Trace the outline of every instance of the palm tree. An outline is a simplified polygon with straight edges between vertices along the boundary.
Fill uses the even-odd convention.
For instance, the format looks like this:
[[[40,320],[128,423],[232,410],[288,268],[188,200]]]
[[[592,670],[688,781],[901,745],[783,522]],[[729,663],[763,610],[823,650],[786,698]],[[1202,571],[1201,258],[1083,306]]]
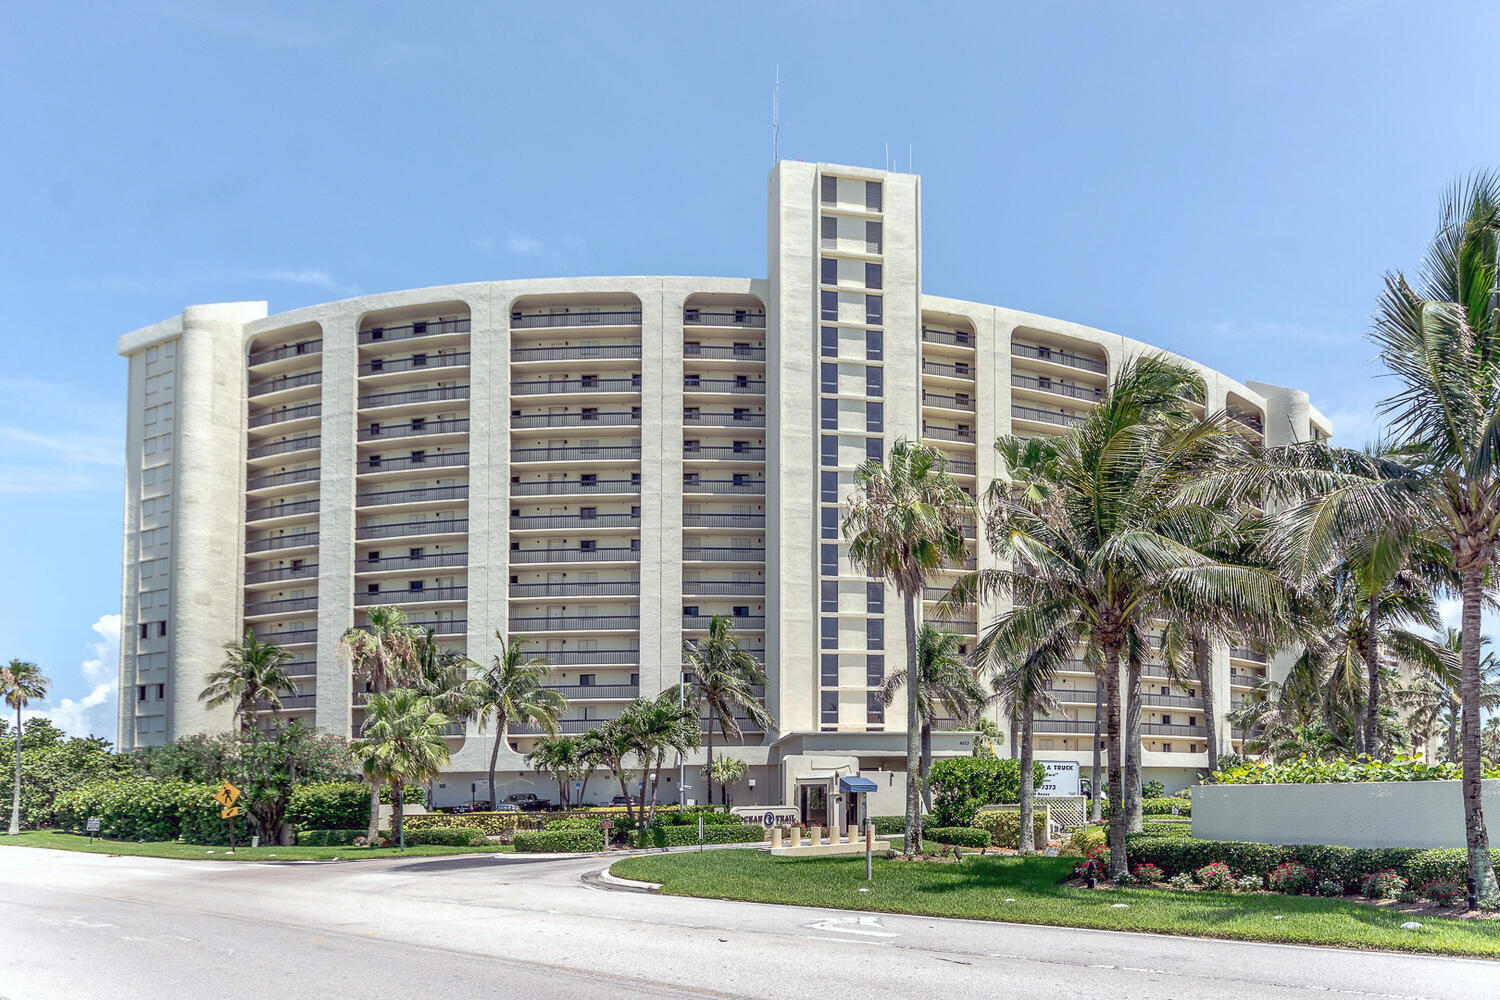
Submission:
[[[45,698],[49,687],[49,680],[34,663],[14,658],[5,666],[0,668],[0,696],[16,713],[15,748],[15,773],[12,808],[8,834],[14,836],[20,833],[20,792],[22,776],[21,755],[21,738],[23,734],[22,711],[31,700]]]
[[[498,629],[495,634],[502,650],[493,656],[491,664],[472,680],[469,692],[481,730],[485,729],[490,719],[494,720],[495,736],[489,761],[488,776],[491,797],[496,796],[495,776],[500,748],[506,741],[507,727],[511,722],[536,725],[548,735],[557,735],[560,718],[567,705],[564,695],[543,686],[551,668],[546,659],[530,656],[524,651],[530,640],[523,637],[508,638]]]
[[[639,797],[645,826],[650,826],[654,819],[660,775],[668,753],[684,755],[698,746],[701,738],[699,719],[695,710],[678,704],[677,693],[667,690],[655,699],[640,698],[634,702],[615,720],[631,750],[641,765]],[[647,790],[649,778],[649,805]]]
[[[351,751],[362,760],[366,776],[377,790],[382,782],[391,786],[393,809],[393,830],[404,852],[403,790],[406,785],[430,782],[449,762],[450,754],[441,731],[449,722],[448,717],[434,710],[430,699],[409,688],[398,688],[386,693],[372,695],[366,706],[366,718],[362,736],[351,743]]]
[[[711,769],[714,761],[713,734],[716,723],[725,738],[743,739],[740,714],[764,731],[769,731],[776,722],[754,691],[757,686],[764,688],[766,678],[763,666],[741,643],[731,619],[717,614],[711,617],[705,636],[684,643],[684,667],[690,677],[683,692],[670,689],[672,697],[682,696],[686,704],[696,711],[706,712],[706,746],[707,766]],[[713,785],[709,782],[709,805],[713,804]]]
[[[480,670],[479,665],[457,650],[443,649],[436,640],[435,630],[428,628],[416,644],[417,667],[412,686],[421,694],[432,700],[434,709],[441,712],[454,722],[465,722],[473,719],[477,711],[474,688],[469,679],[471,673]]]
[[[843,535],[850,542],[850,559],[870,576],[882,578],[895,587],[902,599],[907,669],[920,669],[917,642],[921,595],[929,575],[943,567],[961,568],[966,554],[963,517],[973,508],[972,500],[946,470],[946,458],[934,447],[902,438],[895,443],[886,462],[870,459],[855,472],[856,493],[849,499],[849,511],[842,524]],[[919,849],[922,820],[920,779],[920,693],[922,677],[907,685],[907,777],[904,851],[911,856]]]
[[[1034,827],[1034,719],[1037,712],[1052,710],[1057,704],[1049,691],[1057,670],[1063,665],[1070,650],[1058,641],[1046,644],[1013,661],[1007,662],[1009,636],[1000,628],[990,628],[976,649],[976,659],[981,663],[989,663],[997,673],[996,684],[1005,701],[1020,720],[1019,756],[1020,761],[1019,851],[1025,855],[1036,851]]]
[[[542,737],[525,757],[527,765],[541,771],[549,772],[557,783],[559,792],[559,801],[564,809],[572,808],[571,783],[582,767],[580,742],[576,737],[564,736]]]
[[[616,717],[593,729],[587,733],[592,739],[590,750],[619,783],[629,822],[632,827],[638,826],[637,815],[634,809],[628,786],[628,771],[626,759],[634,750],[634,742],[628,727],[629,722],[621,717]]]
[[[348,628],[340,638],[339,655],[349,662],[352,682],[362,683],[367,694],[383,694],[399,686],[407,686],[415,681],[419,668],[419,646],[423,639],[423,631],[410,623],[403,611],[394,606],[375,606],[367,611],[368,626]],[[378,836],[379,808],[379,786],[372,785],[368,835],[371,840]]]
[[[581,780],[579,792],[579,805],[583,804],[588,784],[596,770],[605,766],[610,750],[610,737],[599,727],[581,733],[577,738],[577,767]]]
[[[1443,691],[1444,703],[1440,711],[1441,717],[1446,723],[1446,759],[1455,764],[1459,759],[1459,734],[1461,710],[1461,701],[1456,690],[1461,669],[1463,635],[1461,630],[1450,627],[1446,629],[1443,645],[1447,658],[1451,661],[1449,675],[1435,679]],[[1480,671],[1480,703],[1482,708],[1491,711],[1500,707],[1500,657],[1490,648],[1491,642],[1489,636],[1481,636]],[[1494,720],[1494,715],[1485,724]]]
[[[1146,645],[1145,625],[1153,620],[1170,619],[1181,609],[1212,607],[1218,614],[1273,618],[1283,591],[1275,574],[1262,567],[1230,565],[1184,541],[1214,536],[1242,520],[1245,512],[1228,489],[1204,495],[1197,488],[1205,474],[1240,460],[1246,447],[1221,414],[1196,418],[1184,403],[1184,394],[1202,390],[1193,372],[1156,355],[1123,362],[1106,396],[1068,433],[1044,440],[1001,439],[996,443],[1010,478],[992,483],[987,496],[986,538],[1005,569],[972,572],[954,588],[965,599],[997,593],[1008,594],[1013,604],[987,632],[999,660],[1013,661],[1038,649],[1072,650],[1092,644],[1102,656],[1109,746],[1110,864],[1113,873],[1127,872],[1121,681],[1123,656]]]
[[[255,728],[259,702],[266,702],[274,716],[278,716],[282,706],[280,694],[296,694],[296,685],[285,669],[285,664],[291,661],[293,655],[283,647],[258,640],[252,628],[247,627],[244,639],[224,644],[226,659],[222,666],[206,674],[206,685],[198,696],[210,709],[230,704],[241,732],[246,734]]]
[[[718,781],[724,793],[724,803],[726,807],[731,803],[727,792],[728,786],[742,780],[748,772],[748,765],[745,761],[732,757],[722,756],[715,759],[712,765],[703,767],[703,776],[705,781]]]
[[[918,674],[922,679],[918,696],[918,711],[921,722],[920,739],[920,774],[924,810],[931,810],[931,798],[927,780],[932,758],[932,727],[938,708],[965,727],[976,725],[980,714],[991,699],[985,690],[974,667],[959,651],[964,639],[959,635],[923,622],[918,633],[917,648]],[[903,667],[890,673],[881,689],[884,705],[890,706],[906,684],[908,671]]]

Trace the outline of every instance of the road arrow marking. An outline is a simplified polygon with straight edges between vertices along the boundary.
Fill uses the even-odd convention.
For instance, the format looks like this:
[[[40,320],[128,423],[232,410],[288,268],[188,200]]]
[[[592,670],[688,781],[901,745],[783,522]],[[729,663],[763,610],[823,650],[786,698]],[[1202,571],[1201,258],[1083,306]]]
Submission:
[[[896,937],[897,933],[882,930],[879,918],[871,916],[862,916],[858,917],[838,917],[828,918],[805,925],[809,929],[839,933],[878,937]]]

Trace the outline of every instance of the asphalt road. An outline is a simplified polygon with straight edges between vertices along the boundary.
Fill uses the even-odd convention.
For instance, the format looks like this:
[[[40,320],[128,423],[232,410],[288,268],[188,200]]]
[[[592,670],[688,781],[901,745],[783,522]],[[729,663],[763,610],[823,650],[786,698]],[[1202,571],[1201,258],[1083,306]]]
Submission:
[[[362,862],[266,864],[168,861],[0,847],[0,996],[9,1000],[60,998],[323,998],[522,997],[543,1000],[584,996],[727,998],[1053,998],[1086,997],[1221,1000],[1268,997],[1486,998],[1500,996],[1500,963],[675,898],[599,887],[594,878],[604,860],[538,860],[499,855]]]

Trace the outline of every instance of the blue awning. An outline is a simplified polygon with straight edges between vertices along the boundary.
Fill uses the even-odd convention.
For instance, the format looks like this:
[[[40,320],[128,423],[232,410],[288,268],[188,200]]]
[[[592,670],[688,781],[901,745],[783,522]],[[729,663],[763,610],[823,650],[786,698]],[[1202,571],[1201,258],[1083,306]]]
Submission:
[[[840,791],[846,793],[872,793],[877,791],[878,787],[873,780],[859,776],[846,777],[840,776]]]

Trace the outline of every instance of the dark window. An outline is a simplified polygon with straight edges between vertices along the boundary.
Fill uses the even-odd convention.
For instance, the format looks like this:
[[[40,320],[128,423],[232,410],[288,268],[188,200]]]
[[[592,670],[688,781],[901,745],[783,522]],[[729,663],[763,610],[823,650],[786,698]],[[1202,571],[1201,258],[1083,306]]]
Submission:
[[[882,224],[878,221],[871,220],[866,222],[866,251],[870,253],[882,253]]]
[[[595,407],[582,407],[580,415],[582,421],[598,421],[598,409]]]
[[[821,618],[821,649],[838,649],[838,619],[829,617]]]
[[[410,454],[410,458],[412,465],[425,463],[425,450],[413,450]]]
[[[424,352],[412,355],[411,362],[412,367],[422,367],[426,365],[427,361],[427,356]]]
[[[867,724],[884,724],[884,702],[882,692],[870,691],[867,694]]]
[[[828,576],[836,576],[838,571],[838,545],[822,544],[821,549],[821,574]]]
[[[733,616],[737,618],[742,618],[749,617],[750,613],[750,610],[749,606],[733,606]]]
[[[883,288],[882,280],[883,276],[881,263],[867,262],[865,265],[865,284],[867,288],[879,290]]]
[[[874,212],[882,211],[882,183],[878,181],[865,181],[865,190],[866,210]]]
[[[870,432],[883,432],[883,404],[879,402],[866,402],[866,430]]]
[[[883,585],[878,583],[867,583],[867,613],[882,613],[884,609],[883,605],[884,591]]]
[[[138,701],[143,702],[147,700],[147,687],[144,685],[138,685]]]
[[[867,659],[867,686],[874,687],[882,685],[885,680],[885,663],[883,655],[869,655]]]
[[[821,244],[823,249],[837,249],[838,241],[838,219],[825,216],[820,221],[820,228]]]
[[[597,507],[581,507],[579,513],[580,519],[597,519]]]
[[[837,539],[839,535],[839,509],[832,507],[822,508],[821,515],[821,537],[825,539]]]
[[[412,580],[408,582],[408,591],[418,592],[423,591],[425,587],[424,581],[420,580]]]
[[[418,417],[411,420],[410,425],[412,431],[419,432],[425,428],[425,418]]]
[[[597,474],[591,473],[585,473],[580,475],[580,485],[590,487],[596,485],[597,481]]]
[[[413,547],[409,549],[409,558],[416,559],[422,558],[424,551],[424,547]]]
[[[367,432],[368,436],[380,436],[381,424],[378,422],[374,422],[369,425]]]
[[[874,325],[883,324],[883,300],[881,296],[868,294],[865,298],[866,314],[866,322]]]
[[[579,544],[580,551],[594,551],[597,546],[597,540],[591,539],[581,540]]]
[[[837,725],[839,710],[837,692],[822,692],[821,697],[821,723],[827,725]]]
[[[873,366],[866,366],[866,395],[872,397],[879,398],[883,397],[883,369]]]
[[[162,621],[157,623],[158,627],[158,637],[165,637],[167,634],[167,621]]]
[[[837,201],[837,178],[832,176],[825,175],[820,178],[820,182],[821,204],[835,204]]]
[[[836,393],[838,389],[838,365],[824,362],[820,366],[820,374],[821,392]]]
[[[883,333],[879,330],[866,330],[866,355],[868,361],[883,360]]]
[[[821,654],[820,682],[822,686],[836,687],[838,683],[839,661],[837,654]]]
[[[821,356],[836,358],[839,352],[838,347],[839,334],[837,328],[824,326],[821,330]]]
[[[380,591],[380,585],[377,583],[367,584],[367,593],[374,594],[378,594]]]
[[[820,295],[821,309],[821,318],[827,320],[838,320],[839,314],[838,292],[833,291],[822,291]]]
[[[826,429],[838,429],[838,399],[822,399],[821,404],[821,428]]]
[[[821,484],[820,499],[824,502],[838,502],[839,498],[838,474],[833,471],[822,471],[821,476]]]
[[[867,458],[879,461],[883,460],[883,443],[881,438],[866,438],[866,452]]]
[[[139,638],[144,639],[149,638],[149,623],[140,623],[139,628]]]
[[[824,434],[821,438],[821,453],[822,463],[826,466],[836,466],[838,462],[838,436]]]
[[[699,606],[683,606],[683,615],[686,617],[699,617]]]
[[[594,686],[596,674],[579,674],[579,686]]]
[[[820,583],[821,601],[821,610],[827,612],[836,612],[838,608],[838,585],[836,581],[824,581]]]
[[[870,619],[866,621],[867,637],[867,649],[884,649],[884,624],[882,619]]]
[[[821,258],[821,283],[825,285],[837,285],[838,281],[838,260],[831,258]]]

